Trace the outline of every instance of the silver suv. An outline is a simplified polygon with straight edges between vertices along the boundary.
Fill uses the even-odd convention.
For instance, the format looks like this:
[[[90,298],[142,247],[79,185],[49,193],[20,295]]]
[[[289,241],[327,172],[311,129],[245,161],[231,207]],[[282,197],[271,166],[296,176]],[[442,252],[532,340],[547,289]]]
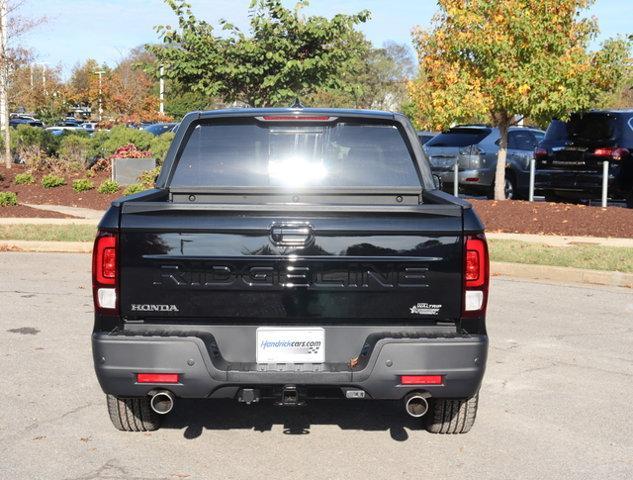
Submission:
[[[471,194],[484,194],[493,197],[494,181],[500,137],[499,129],[481,125],[460,125],[443,132],[426,143],[423,147],[429,159],[433,173],[440,176],[447,191],[453,192],[453,165],[457,162],[460,191]],[[529,189],[529,166],[535,149],[546,133],[540,129],[521,127],[511,127],[509,131],[505,190],[507,198],[514,199],[527,197]]]

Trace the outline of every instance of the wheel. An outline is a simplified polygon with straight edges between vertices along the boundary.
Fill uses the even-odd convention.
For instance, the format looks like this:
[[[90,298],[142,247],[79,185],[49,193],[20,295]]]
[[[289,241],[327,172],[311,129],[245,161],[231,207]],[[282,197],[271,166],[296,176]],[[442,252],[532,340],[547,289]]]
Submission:
[[[467,399],[433,399],[428,413],[427,414],[428,418],[426,426],[428,432],[442,434],[463,434],[469,432],[475,422],[478,405],[478,393],[474,396]]]
[[[158,430],[160,424],[160,417],[150,408],[150,396],[142,397],[120,398],[113,395],[107,394],[107,405],[110,418],[114,426],[121,431],[137,432]]]
[[[504,189],[505,199],[511,200],[518,198],[516,180],[513,173],[507,171],[505,177]],[[494,199],[495,191],[495,185],[494,183],[487,189],[486,195],[488,199]]]
[[[513,175],[507,172],[505,176],[505,180],[504,189],[505,198],[509,200],[515,199],[517,196],[516,180],[515,180]]]

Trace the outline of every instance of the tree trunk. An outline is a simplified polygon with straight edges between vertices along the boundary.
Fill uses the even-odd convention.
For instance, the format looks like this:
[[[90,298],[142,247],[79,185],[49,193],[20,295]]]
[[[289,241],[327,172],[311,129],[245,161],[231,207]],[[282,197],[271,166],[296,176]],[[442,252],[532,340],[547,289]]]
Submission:
[[[499,116],[498,122],[498,126],[500,133],[500,138],[495,175],[494,190],[494,200],[505,200],[505,184],[506,162],[508,138],[508,130],[510,122],[507,114],[504,113]]]
[[[8,86],[8,68],[7,33],[7,4],[6,0],[0,0],[0,114],[2,117],[0,123],[4,131],[4,137],[5,165],[7,169],[11,169],[12,163],[10,144],[10,120],[9,109]]]

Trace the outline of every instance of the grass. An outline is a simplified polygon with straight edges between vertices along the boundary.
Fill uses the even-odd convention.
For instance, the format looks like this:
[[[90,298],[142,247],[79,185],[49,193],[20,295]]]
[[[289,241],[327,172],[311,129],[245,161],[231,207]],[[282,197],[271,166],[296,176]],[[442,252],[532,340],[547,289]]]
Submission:
[[[96,233],[96,227],[89,225],[50,225],[17,224],[13,225],[0,225],[0,240],[26,240],[49,241],[93,241]]]
[[[579,245],[560,247],[547,246],[538,244],[508,240],[489,240],[489,246],[492,261],[496,261],[579,268],[595,270],[614,271],[633,273],[633,249],[628,248]]]
[[[492,260],[496,261],[544,265],[633,273],[633,249],[625,248],[577,245],[565,247],[554,247],[531,243],[508,240],[489,240],[489,246]],[[28,225],[0,225],[0,240],[76,241],[93,242],[96,229],[90,225]]]

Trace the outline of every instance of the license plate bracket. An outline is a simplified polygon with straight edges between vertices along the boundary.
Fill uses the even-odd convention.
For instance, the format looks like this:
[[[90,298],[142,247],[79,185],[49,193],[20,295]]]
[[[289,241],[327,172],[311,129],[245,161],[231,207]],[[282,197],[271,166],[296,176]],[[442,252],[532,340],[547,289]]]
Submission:
[[[325,332],[323,328],[317,327],[259,327],[256,332],[256,362],[260,364],[283,363],[325,363]]]

